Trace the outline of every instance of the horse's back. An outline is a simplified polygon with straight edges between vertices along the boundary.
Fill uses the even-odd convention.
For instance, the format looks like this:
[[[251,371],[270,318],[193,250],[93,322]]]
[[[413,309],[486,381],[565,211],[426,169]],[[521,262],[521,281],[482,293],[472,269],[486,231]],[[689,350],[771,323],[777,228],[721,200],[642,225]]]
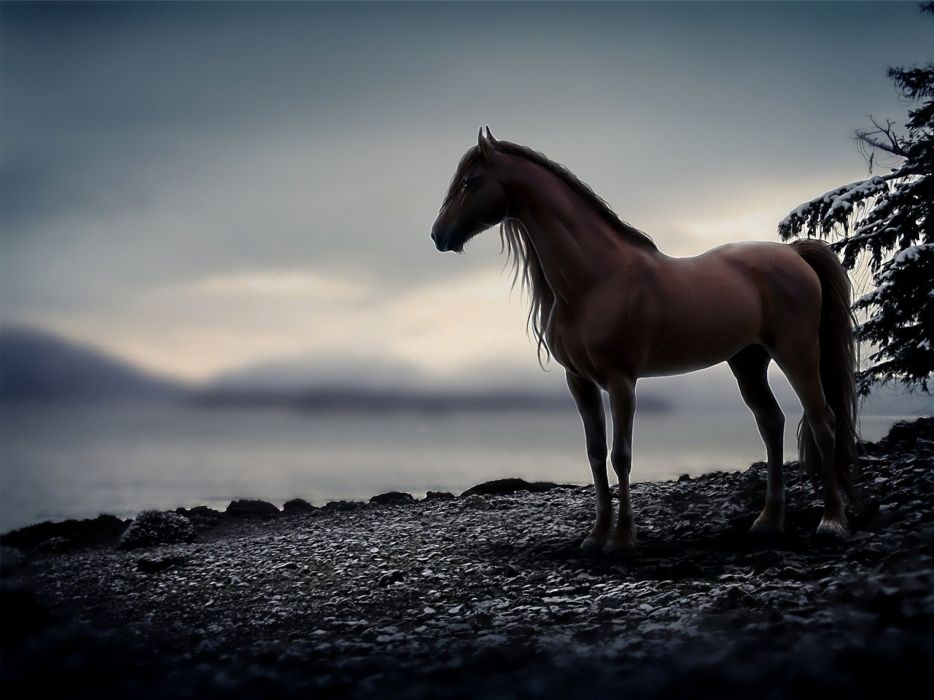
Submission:
[[[714,249],[722,260],[753,281],[767,302],[777,303],[794,310],[812,306],[815,298],[820,299],[820,281],[811,267],[791,244],[768,241],[745,241],[723,245]]]
[[[726,360],[745,346],[752,344],[772,345],[775,335],[799,320],[808,328],[815,309],[819,314],[820,283],[806,262],[788,244],[762,241],[744,241],[722,245],[690,258],[661,257],[656,276],[656,302],[646,307],[642,325],[654,339],[646,349],[644,371],[653,374],[686,371]]]

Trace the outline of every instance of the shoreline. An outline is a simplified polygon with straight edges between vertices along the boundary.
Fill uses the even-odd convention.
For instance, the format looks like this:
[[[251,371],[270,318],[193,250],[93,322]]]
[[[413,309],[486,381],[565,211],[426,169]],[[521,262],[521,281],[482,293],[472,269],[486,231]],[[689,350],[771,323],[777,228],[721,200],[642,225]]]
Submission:
[[[477,483],[507,475],[581,485],[591,483],[578,417],[542,422],[527,414],[516,424],[485,420],[464,425],[456,418],[423,423],[411,415],[351,430],[343,419],[306,432],[301,420],[273,420],[263,412],[242,421],[216,416],[190,421],[173,413],[126,416],[95,413],[75,422],[65,414],[46,422],[28,417],[3,425],[5,475],[0,503],[0,532],[5,533],[42,522],[94,518],[103,513],[129,520],[149,507],[165,510],[204,505],[223,511],[234,498],[260,498],[281,506],[296,495],[320,506],[333,499],[363,500],[388,489],[404,489],[416,495],[431,489],[459,493]],[[746,412],[714,418],[643,418],[633,480],[658,481],[719,470],[739,471],[766,457],[751,415]],[[865,418],[867,440],[883,437],[895,418]],[[58,467],[46,463],[29,446],[47,443],[62,457]],[[472,445],[469,430],[491,438],[491,446]],[[788,425],[786,459],[792,459],[793,426]],[[353,430],[375,436],[359,445]],[[222,437],[233,428],[237,434],[228,441]],[[388,452],[389,440],[402,442]],[[153,445],[146,451],[137,446],[141,442]],[[123,433],[138,436],[125,443]],[[709,435],[723,435],[714,442]]]
[[[345,503],[308,511],[300,502],[279,516],[260,504],[241,504],[228,516],[191,508],[184,517],[193,529],[172,531],[175,542],[120,549],[115,529],[104,540],[49,544],[47,538],[2,551],[3,623],[2,686],[22,694],[62,688],[79,697],[210,698],[239,693],[251,696],[389,698],[591,697],[597,692],[634,693],[642,699],[708,694],[726,698],[832,691],[867,699],[885,691],[914,696],[934,652],[934,418],[897,425],[861,458],[863,509],[851,511],[848,539],[833,543],[814,538],[821,502],[789,462],[786,536],[770,543],[754,542],[746,533],[762,504],[765,465],[666,482],[638,482],[632,488],[640,544],[630,557],[584,556],[576,549],[592,519],[593,487],[549,488],[482,493],[417,500],[398,493],[367,505]]]

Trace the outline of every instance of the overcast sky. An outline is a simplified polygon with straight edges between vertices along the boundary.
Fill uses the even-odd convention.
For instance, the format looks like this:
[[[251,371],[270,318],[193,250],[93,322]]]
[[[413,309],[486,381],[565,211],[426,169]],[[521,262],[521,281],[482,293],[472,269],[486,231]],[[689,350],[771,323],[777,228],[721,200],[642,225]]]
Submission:
[[[931,60],[934,30],[914,3],[668,4],[430,4],[13,6],[0,7],[0,313],[3,321],[35,324],[94,344],[157,371],[198,380],[248,364],[292,356],[334,375],[366,367],[455,379],[477,365],[533,371],[535,349],[524,333],[526,302],[510,290],[496,231],[483,235],[461,256],[436,253],[428,233],[457,162],[484,123],[500,138],[532,146],[567,166],[669,254],[694,254],[731,239],[776,239],[775,223],[800,202],[867,172],[850,136],[872,115],[900,119],[904,112],[885,68]]]

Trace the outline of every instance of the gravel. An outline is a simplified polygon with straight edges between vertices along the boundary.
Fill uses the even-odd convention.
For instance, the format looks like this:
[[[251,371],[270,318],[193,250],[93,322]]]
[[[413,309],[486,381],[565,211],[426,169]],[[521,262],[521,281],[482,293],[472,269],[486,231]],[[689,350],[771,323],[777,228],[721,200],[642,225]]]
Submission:
[[[592,487],[549,487],[473,490],[467,496],[413,500],[395,494],[369,504],[339,502],[317,509],[290,508],[288,514],[249,501],[225,514],[205,508],[178,511],[195,527],[194,541],[127,551],[117,548],[122,529],[105,517],[98,532],[85,521],[35,526],[1,536],[3,581],[2,685],[14,697],[67,687],[70,697],[206,698],[234,693],[249,696],[391,698],[590,698],[597,692],[643,698],[715,695],[720,698],[779,697],[819,692],[866,698],[899,693],[912,698],[934,655],[934,418],[899,424],[878,444],[866,444],[858,480],[862,502],[849,510],[850,534],[844,542],[815,539],[821,503],[794,463],[787,464],[788,500],[785,536],[771,543],[752,540],[746,533],[764,501],[765,465],[676,481],[633,484],[632,497],[640,540],[634,555],[585,557],[577,549],[591,522],[595,499]]]

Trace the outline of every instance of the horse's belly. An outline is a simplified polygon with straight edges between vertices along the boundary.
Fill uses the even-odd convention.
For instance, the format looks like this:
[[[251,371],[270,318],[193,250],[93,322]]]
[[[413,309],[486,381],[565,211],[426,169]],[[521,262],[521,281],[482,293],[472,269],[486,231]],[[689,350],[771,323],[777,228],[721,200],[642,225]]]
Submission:
[[[674,374],[702,369],[726,360],[748,345],[758,342],[762,324],[762,313],[757,294],[745,296],[727,295],[717,300],[705,299],[701,294],[692,303],[666,309],[664,318],[658,323],[651,342],[644,355],[640,374],[646,376]]]
[[[687,373],[706,368],[727,360],[745,347],[754,343],[752,342],[735,342],[727,344],[712,344],[708,347],[693,350],[690,354],[680,352],[668,352],[664,349],[651,353],[636,374],[643,377],[664,376]]]

